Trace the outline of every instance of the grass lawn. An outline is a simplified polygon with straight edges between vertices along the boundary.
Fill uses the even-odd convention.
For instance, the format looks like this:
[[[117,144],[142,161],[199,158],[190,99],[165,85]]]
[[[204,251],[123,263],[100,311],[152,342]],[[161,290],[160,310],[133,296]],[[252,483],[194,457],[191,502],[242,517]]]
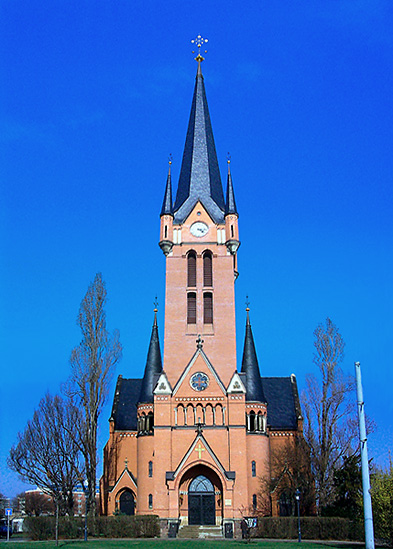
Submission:
[[[245,549],[248,547],[251,549],[299,549],[299,545],[297,541],[277,542],[257,540],[251,540],[248,544],[246,541],[230,540],[193,540],[145,539],[113,540],[105,539],[99,540],[91,539],[86,543],[80,540],[76,541],[59,540],[58,548],[69,549],[127,549],[131,548],[156,549],[223,549],[228,546],[232,549]],[[9,547],[12,545],[17,549],[56,549],[56,541],[27,542],[21,541],[20,538],[9,542],[5,542],[4,547]],[[319,543],[305,542],[306,549],[325,549],[329,548],[350,549],[360,549],[358,544]]]

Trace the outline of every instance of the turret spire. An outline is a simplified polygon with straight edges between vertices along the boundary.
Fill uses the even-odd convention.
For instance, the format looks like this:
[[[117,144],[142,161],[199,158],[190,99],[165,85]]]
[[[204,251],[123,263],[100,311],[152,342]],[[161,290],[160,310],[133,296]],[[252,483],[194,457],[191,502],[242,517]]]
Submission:
[[[154,399],[153,392],[157,374],[160,374],[162,370],[162,362],[161,355],[158,332],[157,315],[157,302],[155,302],[154,315],[154,319],[150,341],[142,384],[138,402],[142,403],[153,402]]]
[[[167,179],[166,187],[162,206],[160,216],[165,215],[173,215],[172,194],[171,170],[172,158],[170,154],[169,159],[169,163]]]
[[[252,332],[249,314],[249,308],[247,303],[246,313],[247,311],[246,330],[244,347],[241,371],[246,374],[246,400],[249,401],[266,402],[266,400],[263,389],[256,351]]]
[[[228,165],[227,186],[226,196],[226,200],[225,215],[234,214],[238,215],[235,199],[230,167],[231,158],[228,152],[228,157],[227,161]]]
[[[202,203],[212,218],[217,223],[222,223],[224,219],[225,203],[210,117],[207,102],[201,66],[203,59],[200,53],[200,48],[206,40],[199,35],[194,42],[198,47],[198,54],[196,58],[198,66],[190,116],[176,197],[174,208],[175,223],[182,223],[187,217],[198,200]]]

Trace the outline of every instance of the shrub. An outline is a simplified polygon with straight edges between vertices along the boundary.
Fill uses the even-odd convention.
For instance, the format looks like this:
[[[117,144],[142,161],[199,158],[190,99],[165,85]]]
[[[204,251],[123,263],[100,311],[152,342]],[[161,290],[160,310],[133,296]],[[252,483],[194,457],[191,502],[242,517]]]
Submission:
[[[362,524],[351,520],[337,517],[301,517],[300,521],[301,535],[303,539],[327,540],[329,539],[359,541],[364,541],[364,534]],[[298,521],[297,517],[262,517],[258,519],[258,526],[255,533],[255,537],[279,539],[297,539],[298,535]]]
[[[88,533],[90,537],[94,531],[95,535],[107,538],[134,538],[143,537],[148,538],[160,536],[160,530],[158,517],[154,515],[128,516],[123,515],[110,517],[100,516],[88,521]],[[55,529],[56,519],[52,516],[26,517],[25,521],[27,532],[31,539],[35,541],[40,540],[55,539]],[[59,538],[72,539],[83,538],[84,534],[84,517],[59,517]]]

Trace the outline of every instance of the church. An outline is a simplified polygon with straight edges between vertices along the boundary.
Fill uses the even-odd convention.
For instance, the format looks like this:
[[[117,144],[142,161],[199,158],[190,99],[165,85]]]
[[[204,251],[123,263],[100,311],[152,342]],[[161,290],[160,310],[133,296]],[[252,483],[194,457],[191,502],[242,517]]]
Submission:
[[[261,478],[271,479],[271,455],[302,435],[302,420],[295,375],[280,377],[261,377],[248,307],[246,311],[243,359],[239,369],[236,361],[235,282],[238,275],[237,255],[240,244],[237,209],[229,159],[226,177],[226,193],[224,197],[202,71],[203,58],[199,52],[197,56],[197,73],[176,196],[173,202],[170,162],[160,217],[160,247],[166,259],[165,321],[163,355],[159,340],[156,309],[143,379],[118,377],[109,424],[109,439],[104,449],[103,474],[100,487],[101,514],[108,515],[119,513],[159,515],[162,532],[172,523],[179,525],[213,525],[238,531],[242,517],[255,515],[260,504]],[[270,494],[270,514],[279,515],[279,488]]]

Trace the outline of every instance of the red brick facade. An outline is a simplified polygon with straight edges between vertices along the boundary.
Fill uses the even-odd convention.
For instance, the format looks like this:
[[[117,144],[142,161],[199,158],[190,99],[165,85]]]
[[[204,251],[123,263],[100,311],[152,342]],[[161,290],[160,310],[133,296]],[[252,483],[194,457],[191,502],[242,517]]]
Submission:
[[[101,512],[110,515],[117,512],[158,515],[163,519],[180,519],[181,523],[209,521],[218,525],[241,518],[260,503],[261,478],[270,479],[270,455],[272,447],[298,435],[299,413],[295,378],[286,378],[289,394],[293,395],[293,420],[287,425],[279,419],[269,419],[269,402],[247,400],[247,372],[238,373],[236,358],[235,304],[234,287],[237,274],[237,249],[239,244],[238,217],[236,213],[223,212],[221,220],[214,220],[200,199],[196,201],[189,214],[180,223],[168,208],[161,216],[160,244],[166,256],[165,331],[162,372],[155,378],[151,402],[139,402],[135,396],[138,420],[134,428],[126,428],[116,420],[117,410],[128,405],[124,396],[125,386],[132,394],[139,380],[119,380],[114,401],[114,411],[110,423],[110,435],[104,451],[104,472],[101,482]],[[277,506],[274,501],[272,513],[277,515]],[[274,384],[269,377],[265,387]],[[201,516],[198,505],[205,506]],[[281,411],[277,410],[273,413],[279,418]],[[199,491],[202,486],[206,493]]]

